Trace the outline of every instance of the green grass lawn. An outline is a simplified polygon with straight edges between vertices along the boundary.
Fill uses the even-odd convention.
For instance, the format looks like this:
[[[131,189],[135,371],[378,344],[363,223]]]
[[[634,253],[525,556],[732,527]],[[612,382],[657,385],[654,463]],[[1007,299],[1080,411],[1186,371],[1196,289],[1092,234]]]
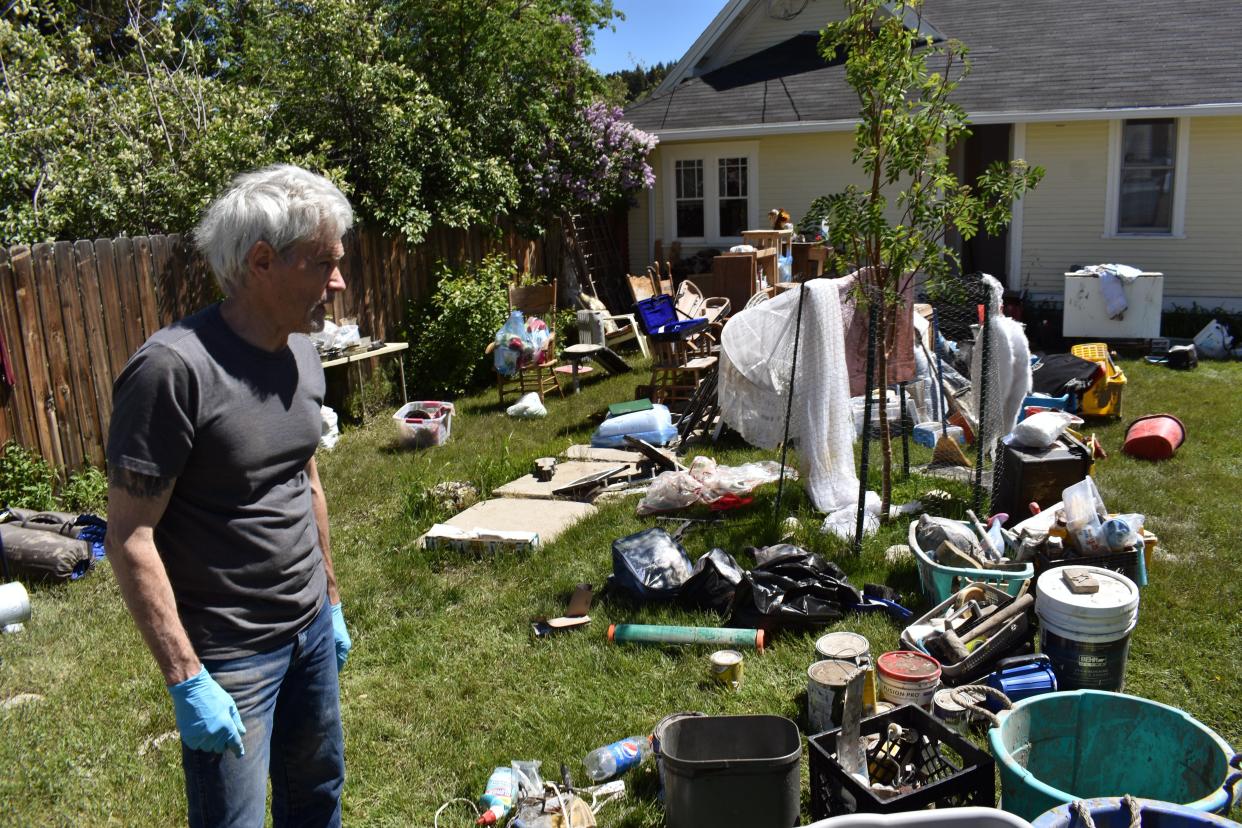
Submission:
[[[634,516],[634,499],[613,503],[536,553],[481,559],[416,550],[415,538],[446,511],[423,494],[435,482],[466,479],[486,491],[528,471],[532,460],[587,440],[609,402],[629,397],[642,374],[587,383],[581,395],[548,403],[549,417],[535,422],[512,421],[496,406],[494,389],[459,401],[450,444],[426,451],[401,450],[386,415],[345,431],[338,448],[319,459],[332,515],[333,552],[355,647],[341,681],[348,768],[343,817],[348,825],[430,826],[436,808],[451,797],[477,798],[493,766],[515,759],[539,759],[553,779],[561,761],[583,782],[582,758],[591,748],[650,728],[670,711],[697,710],[713,714],[776,713],[804,721],[806,671],[814,656],[813,635],[780,637],[766,655],[748,654],[739,691],[716,690],[705,682],[707,649],[614,647],[604,637],[611,622],[718,624],[716,616],[612,600],[597,601],[588,628],[537,641],[529,630],[532,616],[559,614],[576,582],[603,584],[610,570],[610,542],[654,522]],[[34,617],[21,634],[0,636],[0,700],[31,692],[43,700],[0,710],[0,825],[166,825],[185,821],[179,743],[156,738],[175,730],[171,706],[157,670],[125,612],[107,564],[79,583],[33,589]],[[1186,374],[1126,360],[1125,416],[1169,410],[1185,421],[1190,438],[1174,460],[1155,466],[1120,454],[1123,422],[1095,427],[1111,457],[1097,465],[1097,479],[1110,510],[1142,512],[1161,541],[1132,645],[1126,690],[1186,710],[1235,745],[1242,745],[1242,592],[1237,571],[1242,545],[1242,441],[1237,404],[1242,364],[1206,363]],[[819,520],[796,484],[784,510],[803,519],[795,540],[840,562],[854,583],[885,581],[921,605],[914,563],[885,564],[884,549],[905,539],[906,521],[887,526],[854,559],[844,544],[816,532]],[[750,562],[743,549],[776,541],[780,534],[771,486],[751,508],[684,539],[693,558],[717,545]],[[602,826],[657,826],[664,823],[649,765],[628,777],[632,795],[601,812]],[[834,627],[862,632],[876,653],[896,646],[899,628],[879,616],[853,617]],[[724,464],[774,456],[735,441],[704,450]],[[899,501],[943,482],[897,481]],[[464,805],[442,816],[441,826],[470,825]],[[804,815],[809,818],[809,794],[803,781]]]

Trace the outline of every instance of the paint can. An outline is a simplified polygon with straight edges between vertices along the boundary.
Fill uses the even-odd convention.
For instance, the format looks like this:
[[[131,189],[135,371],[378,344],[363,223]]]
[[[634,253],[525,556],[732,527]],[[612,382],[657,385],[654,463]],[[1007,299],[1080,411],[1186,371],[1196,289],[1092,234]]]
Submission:
[[[735,689],[739,686],[743,674],[744,660],[742,653],[736,650],[719,650],[711,654],[709,671],[712,679],[717,683]]]
[[[839,660],[851,662],[860,667],[866,667],[870,662],[870,649],[868,640],[862,635],[851,632],[832,632],[818,638],[815,644],[815,648],[820,660]]]
[[[29,620],[31,616],[31,608],[29,596],[22,583],[14,581],[10,583],[0,585],[0,628],[17,625]]]
[[[845,689],[852,678],[861,668],[849,661],[824,659],[817,661],[808,668],[807,700],[808,724],[812,734],[825,732],[841,725]]]
[[[815,644],[817,656],[822,660],[840,660],[850,662],[867,671],[863,693],[864,715],[873,715],[877,698],[877,692],[868,639],[860,634],[846,631],[827,633],[818,638]]]
[[[1046,570],[1036,581],[1036,610],[1041,626],[1040,651],[1049,657],[1059,690],[1087,689],[1122,692],[1131,635],[1137,623],[1139,604],[1139,589],[1134,582],[1122,574],[1101,567],[1083,566],[1100,585],[1096,593],[1074,594],[1063,579],[1064,568]]]
[[[935,693],[940,683],[941,667],[938,661],[930,656],[916,651],[892,651],[882,654],[876,661],[879,697],[896,705],[911,704],[930,710]]]
[[[955,698],[954,694],[959,692],[956,688],[943,688],[935,692],[933,699],[933,715],[947,725],[960,733],[965,733],[971,722],[976,720],[977,715],[967,708]],[[977,705],[982,706],[986,700],[983,694],[977,691],[969,690],[959,691]]]

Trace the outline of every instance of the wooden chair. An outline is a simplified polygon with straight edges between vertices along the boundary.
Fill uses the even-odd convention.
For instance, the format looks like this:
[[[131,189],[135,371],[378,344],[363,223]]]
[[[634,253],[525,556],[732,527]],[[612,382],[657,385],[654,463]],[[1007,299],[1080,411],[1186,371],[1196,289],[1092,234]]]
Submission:
[[[504,405],[506,392],[515,391],[518,397],[530,392],[536,392],[542,401],[546,393],[554,391],[564,398],[564,393],[554,370],[558,365],[554,327],[556,308],[556,283],[519,287],[511,286],[508,291],[508,302],[510,311],[519,310],[527,320],[532,317],[538,317],[547,324],[550,332],[543,360],[537,364],[520,368],[511,378],[497,372],[497,387],[500,404]],[[494,340],[485,351],[490,357],[496,346]]]
[[[671,262],[667,261],[663,263],[663,272],[661,268],[661,262],[657,261],[647,267],[648,274],[652,280],[654,285],[659,293],[666,295],[673,296],[674,292],[673,284],[674,280]]]
[[[627,274],[627,283],[634,303],[651,298],[657,294],[658,288],[649,270],[647,274],[639,275]]]

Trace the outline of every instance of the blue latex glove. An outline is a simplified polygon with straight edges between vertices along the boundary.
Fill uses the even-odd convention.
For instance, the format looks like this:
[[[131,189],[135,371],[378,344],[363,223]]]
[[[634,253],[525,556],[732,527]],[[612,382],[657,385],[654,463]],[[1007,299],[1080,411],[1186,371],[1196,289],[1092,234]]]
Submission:
[[[335,646],[338,664],[338,672],[343,669],[352,646],[352,642],[345,623],[341,603],[330,605]]]
[[[230,749],[238,758],[245,754],[242,738],[246,731],[233,699],[209,674],[203,666],[198,674],[186,680],[167,688],[173,700],[176,722],[183,741],[192,749],[221,753]]]

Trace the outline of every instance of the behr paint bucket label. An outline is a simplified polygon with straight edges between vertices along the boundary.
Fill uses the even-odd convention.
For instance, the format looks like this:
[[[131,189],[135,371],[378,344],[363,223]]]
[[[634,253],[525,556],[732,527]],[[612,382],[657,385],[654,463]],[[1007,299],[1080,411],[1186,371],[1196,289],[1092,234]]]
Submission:
[[[1067,690],[1085,689],[1123,692],[1130,640],[1129,631],[1117,640],[1109,642],[1082,642],[1063,637],[1044,629],[1041,633],[1041,652],[1048,656],[1057,679],[1058,689]]]
[[[739,686],[743,673],[744,658],[741,652],[736,650],[719,650],[710,655],[710,675],[714,682],[735,689]]]

